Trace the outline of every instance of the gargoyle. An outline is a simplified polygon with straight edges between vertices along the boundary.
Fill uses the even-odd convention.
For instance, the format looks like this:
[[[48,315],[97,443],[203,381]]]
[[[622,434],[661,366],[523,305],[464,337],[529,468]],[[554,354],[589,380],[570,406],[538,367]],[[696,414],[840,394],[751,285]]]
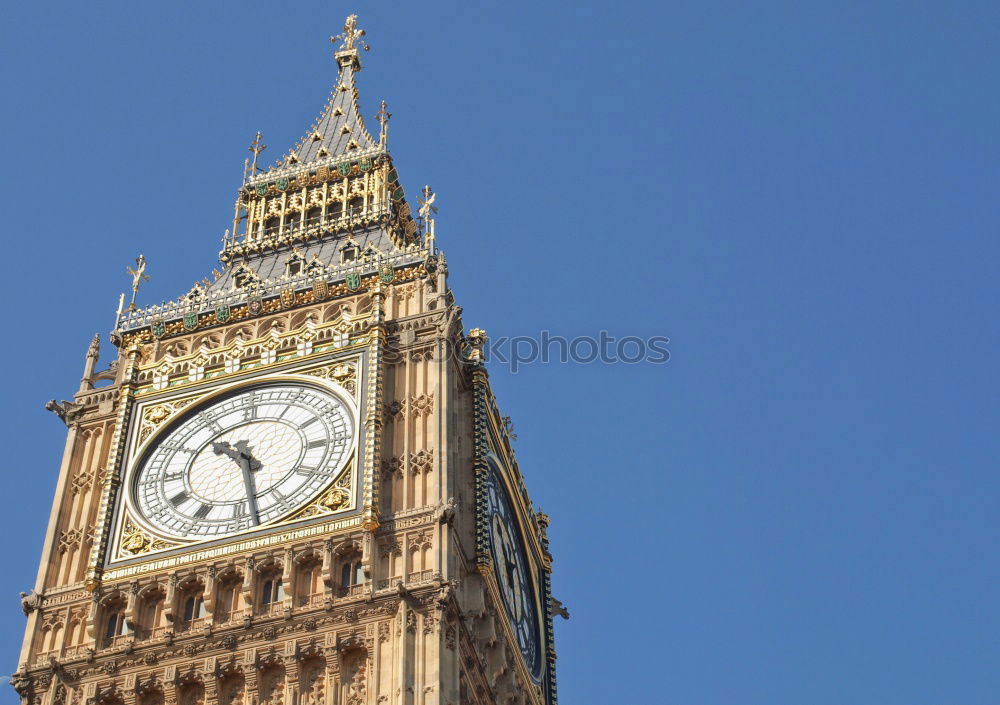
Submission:
[[[553,615],[558,615],[564,619],[568,620],[570,616],[568,611],[563,604],[558,600],[552,597],[551,602]]]
[[[67,426],[71,425],[82,412],[84,405],[74,402],[64,400],[60,403],[53,399],[44,404],[46,409],[55,413]]]
[[[32,589],[30,593],[20,592],[21,606],[24,615],[27,616],[40,606],[41,596]]]
[[[436,519],[442,524],[450,525],[454,518],[457,504],[454,498],[449,498],[447,502],[439,507],[436,514]]]

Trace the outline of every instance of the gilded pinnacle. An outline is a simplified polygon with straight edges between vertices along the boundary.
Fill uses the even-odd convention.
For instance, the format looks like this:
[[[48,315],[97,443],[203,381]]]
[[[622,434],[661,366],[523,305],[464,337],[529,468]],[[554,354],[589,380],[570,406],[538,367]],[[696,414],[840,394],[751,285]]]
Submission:
[[[331,37],[330,41],[335,44],[340,41],[341,45],[338,51],[355,51],[355,41],[367,52],[370,48],[366,43],[359,40],[366,34],[365,30],[357,28],[357,15],[353,14],[347,17],[344,27],[344,31],[340,34]]]

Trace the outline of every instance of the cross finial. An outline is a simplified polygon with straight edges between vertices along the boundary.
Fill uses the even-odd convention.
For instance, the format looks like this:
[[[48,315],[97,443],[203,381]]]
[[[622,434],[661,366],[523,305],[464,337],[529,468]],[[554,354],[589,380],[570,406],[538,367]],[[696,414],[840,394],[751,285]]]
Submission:
[[[344,27],[344,31],[340,34],[331,37],[330,40],[333,43],[340,41],[341,45],[339,51],[350,51],[355,49],[356,41],[367,52],[370,47],[363,41],[361,41],[361,37],[365,36],[365,30],[357,28],[357,15],[352,14],[347,17]]]
[[[251,176],[255,175],[257,171],[257,162],[259,154],[265,150],[267,146],[262,143],[262,135],[260,131],[257,131],[254,141],[251,144],[248,149],[253,153],[253,158],[252,163],[250,166],[250,172]]]
[[[127,273],[132,276],[132,295],[128,310],[135,311],[136,309],[135,301],[141,281],[149,281],[150,277],[144,273],[147,265],[145,256],[141,253],[136,259],[136,269],[129,266],[126,267]]]
[[[387,111],[387,104],[385,100],[382,100],[379,112],[375,116],[376,120],[380,123],[380,144],[383,148],[386,146],[388,123],[393,114]]]

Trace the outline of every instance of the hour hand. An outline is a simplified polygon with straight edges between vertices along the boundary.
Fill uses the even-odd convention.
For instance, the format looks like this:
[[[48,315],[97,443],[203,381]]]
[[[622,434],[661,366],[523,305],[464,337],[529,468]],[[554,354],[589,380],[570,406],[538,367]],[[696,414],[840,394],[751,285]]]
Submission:
[[[225,455],[230,458],[238,461],[241,454],[239,450],[235,448],[227,441],[213,441],[212,446],[213,452],[217,455]]]
[[[232,445],[239,453],[240,457],[248,461],[250,471],[256,471],[260,469],[262,465],[261,461],[260,461],[253,456],[252,451],[249,447],[247,440],[241,440]]]

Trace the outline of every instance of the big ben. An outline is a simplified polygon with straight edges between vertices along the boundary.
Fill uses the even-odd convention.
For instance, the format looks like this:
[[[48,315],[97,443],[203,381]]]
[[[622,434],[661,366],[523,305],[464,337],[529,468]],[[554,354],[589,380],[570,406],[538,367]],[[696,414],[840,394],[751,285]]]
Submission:
[[[261,134],[253,142],[228,232],[214,273],[171,302],[141,307],[134,296],[146,273],[142,256],[132,269],[133,295],[122,299],[109,345],[96,336],[86,353],[83,376],[73,401],[49,404],[69,429],[36,583],[21,599],[28,622],[13,684],[25,705],[488,705],[548,705],[556,702],[548,519],[531,502],[485,367],[487,336],[482,329],[465,327],[435,234],[433,191],[423,188],[412,211],[388,149],[389,113],[384,102],[375,115],[378,130],[366,128],[357,87],[365,34],[351,15],[336,38],[334,87],[319,117],[278,161],[265,167]]]

